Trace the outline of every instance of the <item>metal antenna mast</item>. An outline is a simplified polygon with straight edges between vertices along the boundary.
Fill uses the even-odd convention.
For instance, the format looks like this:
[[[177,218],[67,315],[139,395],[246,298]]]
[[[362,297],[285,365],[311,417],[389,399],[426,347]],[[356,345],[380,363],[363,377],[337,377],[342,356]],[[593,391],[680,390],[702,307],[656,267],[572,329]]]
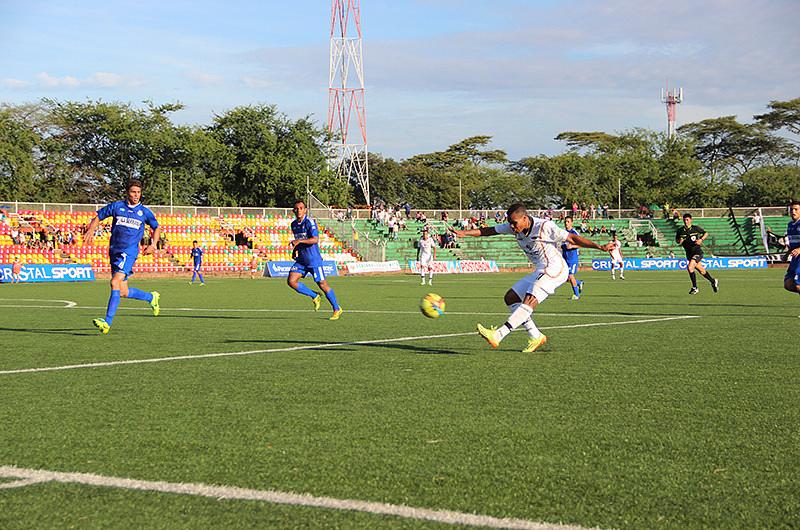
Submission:
[[[668,121],[668,137],[671,139],[675,137],[676,133],[675,122],[676,124],[676,106],[683,101],[683,95],[682,88],[669,90],[668,84],[666,90],[662,88],[661,95],[661,101],[666,104]]]
[[[329,144],[328,167],[337,171],[341,177],[349,181],[355,180],[361,188],[367,203],[371,204],[369,182],[364,79],[362,49],[362,29],[360,17],[360,0],[332,0],[329,89],[328,128],[333,137]]]

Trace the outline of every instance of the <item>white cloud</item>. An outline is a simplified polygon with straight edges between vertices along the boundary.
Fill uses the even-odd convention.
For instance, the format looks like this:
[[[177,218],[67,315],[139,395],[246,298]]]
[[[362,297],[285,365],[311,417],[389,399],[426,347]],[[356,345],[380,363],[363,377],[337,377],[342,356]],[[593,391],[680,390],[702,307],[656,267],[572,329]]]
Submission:
[[[70,89],[83,87],[94,88],[107,88],[138,87],[145,83],[139,79],[132,77],[123,76],[119,74],[107,72],[96,72],[85,78],[80,78],[69,75],[59,77],[46,72],[41,72],[35,76],[37,81],[35,85],[24,81],[16,81],[23,84],[18,87],[34,87],[52,89]]]
[[[224,84],[224,79],[222,76],[210,73],[197,71],[193,71],[185,75],[187,78],[197,85],[205,87],[212,86],[218,86]]]
[[[0,85],[8,88],[15,89],[19,89],[26,88],[30,83],[22,80],[11,78],[5,78],[0,81]]]
[[[244,76],[241,80],[244,85],[249,88],[262,89],[277,87],[277,83],[271,80],[253,77],[251,76]]]
[[[80,81],[76,78],[72,76],[56,77],[44,72],[42,72],[36,75],[36,78],[42,86],[50,88],[67,87],[76,87],[80,85]]]

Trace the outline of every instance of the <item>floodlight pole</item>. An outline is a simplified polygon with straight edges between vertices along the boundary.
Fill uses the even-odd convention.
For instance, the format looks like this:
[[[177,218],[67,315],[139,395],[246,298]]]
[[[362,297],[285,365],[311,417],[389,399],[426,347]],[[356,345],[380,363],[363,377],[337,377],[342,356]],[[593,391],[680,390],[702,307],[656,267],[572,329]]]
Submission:
[[[360,15],[360,0],[332,0],[331,5],[328,129],[331,135],[328,145],[328,168],[338,173],[340,177],[349,181],[354,180],[361,188],[367,204],[371,204],[369,181],[364,78],[363,65],[362,30]]]
[[[675,138],[676,134],[676,106],[683,101],[683,95],[682,88],[674,88],[670,90],[667,85],[666,90],[662,88],[661,99],[662,103],[666,103],[668,122],[668,126],[667,131],[669,139]]]

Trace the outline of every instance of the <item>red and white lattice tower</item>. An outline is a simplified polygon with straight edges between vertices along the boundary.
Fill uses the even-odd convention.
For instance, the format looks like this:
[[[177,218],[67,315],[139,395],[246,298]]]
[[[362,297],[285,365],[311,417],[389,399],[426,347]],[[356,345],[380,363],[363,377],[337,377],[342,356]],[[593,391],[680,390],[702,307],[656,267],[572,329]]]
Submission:
[[[362,29],[360,15],[360,0],[332,0],[329,89],[328,128],[333,137],[329,145],[329,168],[338,172],[341,177],[351,181],[355,180],[362,190],[367,204],[371,204],[369,182],[365,101],[365,90],[362,53]]]
[[[667,130],[669,138],[674,138],[676,134],[676,106],[683,101],[683,95],[682,88],[673,88],[671,91],[667,86],[666,90],[662,88],[661,97],[661,101],[666,104],[668,121],[668,128]]]

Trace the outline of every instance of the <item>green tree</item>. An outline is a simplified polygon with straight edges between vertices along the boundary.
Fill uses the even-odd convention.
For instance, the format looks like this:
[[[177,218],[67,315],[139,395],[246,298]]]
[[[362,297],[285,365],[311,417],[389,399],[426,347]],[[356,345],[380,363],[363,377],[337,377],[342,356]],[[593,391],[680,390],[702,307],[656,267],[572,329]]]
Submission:
[[[214,118],[214,122],[206,131],[227,150],[226,163],[220,178],[221,190],[226,199],[234,204],[244,206],[259,206],[288,205],[297,197],[305,197],[306,179],[309,174],[315,182],[320,181],[325,170],[325,157],[324,146],[327,135],[323,130],[316,128],[310,120],[306,118],[295,121],[290,120],[273,106],[265,105],[240,106]],[[337,202],[344,197],[336,196]]]
[[[35,168],[33,153],[40,139],[30,127],[16,120],[8,109],[0,109],[0,199],[15,200],[26,200],[34,194],[35,186],[34,182]]]

